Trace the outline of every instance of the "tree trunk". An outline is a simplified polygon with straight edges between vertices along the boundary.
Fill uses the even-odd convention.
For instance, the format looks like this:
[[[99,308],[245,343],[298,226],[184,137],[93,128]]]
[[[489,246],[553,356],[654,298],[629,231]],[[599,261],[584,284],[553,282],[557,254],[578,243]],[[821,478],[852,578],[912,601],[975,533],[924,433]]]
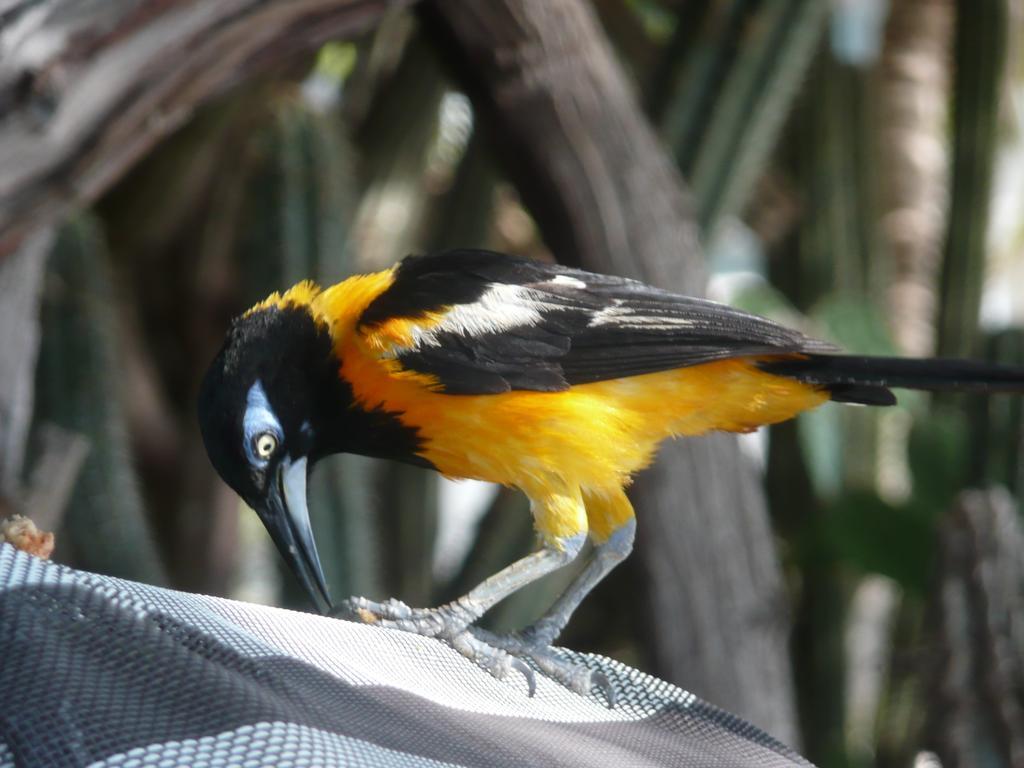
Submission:
[[[668,289],[699,295],[705,287],[696,224],[681,178],[656,140],[587,3],[577,1],[503,0],[477,4],[440,0],[424,8],[424,16],[496,142],[502,145],[498,156],[512,160],[506,169],[541,227],[548,244],[563,262],[642,279]],[[716,436],[666,445],[658,464],[639,478],[633,495],[641,517],[638,553],[645,565],[652,608],[649,646],[657,672],[793,743],[797,739],[782,587],[760,484],[732,437]]]
[[[936,290],[941,263],[941,242],[948,205],[948,96],[954,10],[952,0],[900,0],[893,4],[887,26],[880,81],[883,124],[880,140],[883,201],[882,232],[889,255],[882,282],[886,287],[886,315],[899,351],[914,356],[926,356],[935,352]]]

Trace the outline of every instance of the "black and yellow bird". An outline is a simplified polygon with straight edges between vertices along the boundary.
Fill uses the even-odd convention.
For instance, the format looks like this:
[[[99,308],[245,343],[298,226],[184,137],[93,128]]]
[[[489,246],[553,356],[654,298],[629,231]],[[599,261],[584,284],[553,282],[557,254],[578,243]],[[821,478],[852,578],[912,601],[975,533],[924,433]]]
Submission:
[[[414,609],[396,601],[347,600],[347,612],[363,620],[441,638],[500,678],[517,668],[534,684],[524,658],[532,659],[544,672],[581,693],[608,686],[604,679],[561,661],[549,648],[585,595],[632,550],[635,515],[624,491],[634,473],[648,465],[662,439],[717,431],[744,432],[784,420],[829,401],[885,406],[896,402],[889,388],[1024,391],[1024,371],[962,360],[923,360],[851,356],[775,322],[706,300],[672,294],[638,282],[477,250],[459,250],[408,258],[390,270],[350,278],[324,290],[307,281],[264,300],[235,321],[202,386],[198,410],[204,442],[215,469],[259,515],[297,577],[322,609],[331,607],[307,512],[306,478],[314,462],[326,455],[343,451],[428,466],[452,478],[475,478],[520,488],[529,498],[541,548],[492,576],[454,602],[434,609]],[[589,535],[594,545],[592,557],[571,586],[541,619],[514,637],[491,637],[471,625],[492,606],[527,584],[575,559]]]

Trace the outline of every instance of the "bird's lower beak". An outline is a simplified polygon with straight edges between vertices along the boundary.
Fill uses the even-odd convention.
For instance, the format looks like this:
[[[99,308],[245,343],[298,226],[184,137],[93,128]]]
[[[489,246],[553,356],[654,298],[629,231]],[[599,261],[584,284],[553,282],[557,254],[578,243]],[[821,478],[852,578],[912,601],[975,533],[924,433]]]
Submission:
[[[264,509],[258,511],[276,546],[312,601],[321,612],[327,612],[332,606],[315,543],[309,517],[306,494],[307,460],[303,457],[293,462],[286,460],[281,462],[274,486],[268,495]]]

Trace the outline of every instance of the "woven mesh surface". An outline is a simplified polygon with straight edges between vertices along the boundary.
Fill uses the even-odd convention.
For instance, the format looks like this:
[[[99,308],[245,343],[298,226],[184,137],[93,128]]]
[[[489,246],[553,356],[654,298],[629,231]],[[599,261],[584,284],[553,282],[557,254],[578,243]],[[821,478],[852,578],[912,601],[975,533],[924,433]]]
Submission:
[[[39,560],[0,544],[0,766],[228,767],[397,766],[638,766],[807,766],[804,760],[757,729],[671,685],[602,657],[569,654],[573,659],[604,671],[618,690],[620,703],[611,711],[597,697],[583,698],[538,675],[537,696],[528,698],[523,680],[498,681],[438,641],[333,619],[166,590],[76,571]]]

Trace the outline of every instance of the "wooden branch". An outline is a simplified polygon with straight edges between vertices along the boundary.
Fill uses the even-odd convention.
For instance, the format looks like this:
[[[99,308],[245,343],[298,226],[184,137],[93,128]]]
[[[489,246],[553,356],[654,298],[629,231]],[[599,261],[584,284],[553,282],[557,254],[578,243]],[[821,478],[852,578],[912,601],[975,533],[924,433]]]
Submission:
[[[542,0],[504,0],[466,5],[458,0],[444,0],[424,7],[426,18],[440,36],[441,52],[451,56],[461,82],[488,126],[510,173],[559,261],[601,271],[638,277],[663,286],[703,292],[704,284],[695,225],[687,194],[670,158],[661,148],[589,7],[577,0],[553,3]]]
[[[233,86],[332,39],[351,36],[372,27],[389,10],[410,4],[413,0],[293,0],[269,3],[259,0],[117,0],[83,5],[80,0],[5,0],[0,3],[0,257],[13,251],[26,233],[59,217],[69,206],[94,200],[160,140],[186,121],[198,106]]]
[[[484,3],[438,0],[422,7],[424,20],[470,96],[513,180],[559,260],[599,271],[632,276],[681,292],[702,293],[704,282],[696,226],[682,180],[656,138],[595,19],[591,5],[579,0],[490,0]],[[645,634],[658,673],[747,718],[791,744],[797,740],[791,673],[787,651],[788,619],[760,483],[731,436],[682,441],[664,448],[658,465],[639,479],[633,496],[641,519],[639,553],[647,574],[654,623]]]

